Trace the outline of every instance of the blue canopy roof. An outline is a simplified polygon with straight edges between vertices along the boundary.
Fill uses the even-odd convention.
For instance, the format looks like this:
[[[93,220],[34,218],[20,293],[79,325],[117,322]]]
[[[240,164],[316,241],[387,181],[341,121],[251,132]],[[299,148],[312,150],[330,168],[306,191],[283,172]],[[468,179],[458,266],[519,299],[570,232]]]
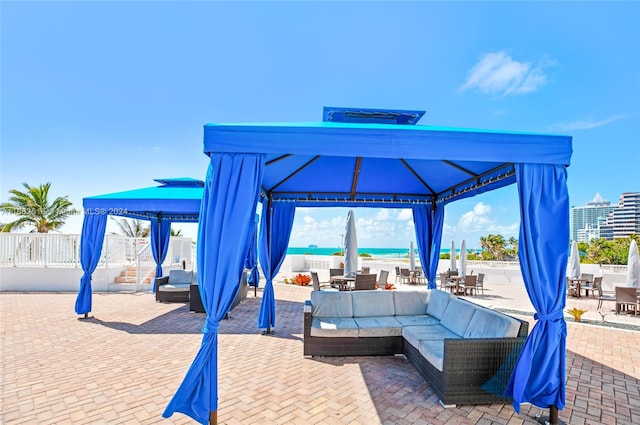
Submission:
[[[572,152],[570,136],[398,124],[331,122],[309,123],[207,124],[204,130],[204,152],[255,153],[266,153],[262,193],[274,200],[295,199],[300,206],[346,206],[407,207],[409,202],[446,202],[495,189],[515,182],[514,163],[531,163],[569,165]]]
[[[197,222],[203,193],[204,181],[188,178],[171,178],[169,179],[154,179],[160,186],[150,187],[83,198],[83,206],[86,214],[103,214],[149,220],[153,218],[159,218],[173,222]]]

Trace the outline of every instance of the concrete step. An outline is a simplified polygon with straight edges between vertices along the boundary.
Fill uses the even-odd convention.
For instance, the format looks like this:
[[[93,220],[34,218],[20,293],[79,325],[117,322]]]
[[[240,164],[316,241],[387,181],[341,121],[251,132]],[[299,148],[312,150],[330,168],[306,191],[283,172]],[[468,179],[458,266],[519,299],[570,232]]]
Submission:
[[[136,276],[119,276],[121,277],[117,277],[114,279],[114,283],[136,283]],[[142,278],[142,283],[148,284],[152,282],[153,278],[148,276],[143,279]]]

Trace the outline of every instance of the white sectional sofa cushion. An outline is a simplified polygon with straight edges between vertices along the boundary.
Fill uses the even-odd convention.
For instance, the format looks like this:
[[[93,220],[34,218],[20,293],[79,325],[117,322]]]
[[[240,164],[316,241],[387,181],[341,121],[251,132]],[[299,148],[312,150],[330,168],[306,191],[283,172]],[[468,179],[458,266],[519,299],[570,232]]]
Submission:
[[[455,333],[441,325],[432,325],[428,326],[411,326],[403,328],[402,335],[407,342],[419,349],[420,345],[420,341],[431,340],[440,340],[441,342],[446,338],[459,339],[463,337]]]
[[[312,314],[314,317],[331,318],[353,318],[353,306],[351,292],[343,291],[338,292],[318,291],[311,291],[311,301],[313,308]]]
[[[441,319],[450,300],[454,296],[449,293],[439,290],[431,290],[429,301],[427,305],[426,313],[431,316],[439,320]]]
[[[441,325],[447,328],[451,331],[461,336],[464,334],[477,308],[474,304],[457,298],[450,300],[442,317],[441,318]]]
[[[394,316],[394,310],[393,291],[362,290],[351,292],[353,303],[353,317],[369,317]]]
[[[440,340],[422,340],[424,341],[419,341],[418,350],[423,357],[436,368],[441,372],[443,371],[444,345],[444,341]]]
[[[520,327],[520,323],[515,319],[488,309],[477,309],[473,317],[463,336],[466,338],[490,338],[517,337]]]
[[[398,336],[402,336],[402,324],[392,316],[379,316],[377,317],[356,317],[354,319],[359,329],[358,336],[361,337],[375,337]]]
[[[359,327],[353,318],[327,317],[314,317],[312,323],[311,332],[311,336],[322,337],[359,337]]]
[[[419,316],[395,316],[396,320],[402,324],[402,326],[420,326],[435,325],[440,323],[440,320],[432,316],[426,315],[421,315]]]
[[[427,310],[426,307],[429,301],[431,291],[426,290],[420,291],[401,291],[397,290],[395,291],[389,291],[393,293],[394,310],[396,316],[423,316],[427,314]]]

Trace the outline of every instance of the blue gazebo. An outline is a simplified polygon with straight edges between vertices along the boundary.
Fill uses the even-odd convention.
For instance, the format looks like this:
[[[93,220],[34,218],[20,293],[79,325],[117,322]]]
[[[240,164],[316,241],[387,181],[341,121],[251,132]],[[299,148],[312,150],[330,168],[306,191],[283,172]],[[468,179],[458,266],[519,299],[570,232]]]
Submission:
[[[419,253],[430,288],[434,288],[446,204],[512,184],[517,184],[520,206],[519,259],[526,288],[537,313],[537,321],[526,343],[507,389],[518,412],[520,403],[528,402],[541,407],[551,407],[553,413],[564,407],[566,325],[563,315],[566,285],[564,276],[567,264],[569,236],[569,203],[566,182],[572,151],[570,136],[415,125],[424,111],[324,108],[324,121],[311,123],[211,124],[204,126],[204,153],[211,157],[200,210],[197,259],[200,290],[207,313],[202,345],[182,384],[164,412],[166,418],[178,410],[201,423],[217,423],[217,328],[230,306],[238,286],[253,229],[257,203],[262,202],[259,250],[260,262],[266,279],[258,326],[267,329],[275,327],[275,306],[272,282],[285,256],[296,206],[362,206],[412,209]],[[82,233],[95,231],[87,219]]]

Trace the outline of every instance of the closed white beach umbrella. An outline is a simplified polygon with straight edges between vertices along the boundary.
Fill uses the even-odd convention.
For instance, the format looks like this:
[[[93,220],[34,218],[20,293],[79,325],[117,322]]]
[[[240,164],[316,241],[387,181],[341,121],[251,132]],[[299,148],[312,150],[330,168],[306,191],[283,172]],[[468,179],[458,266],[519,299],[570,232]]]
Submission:
[[[632,239],[629,250],[628,260],[627,267],[627,285],[635,287],[640,289],[640,258],[636,241]]]
[[[416,256],[415,258],[414,245],[412,240],[410,243],[409,262],[411,272],[415,270]]]
[[[578,249],[578,245],[577,241],[573,241],[572,243],[570,255],[568,263],[568,268],[567,273],[568,277],[573,278],[581,277],[580,258]]]
[[[453,241],[451,242],[450,255],[450,271],[457,271],[456,258],[455,242]]]
[[[346,223],[344,247],[345,249],[344,274],[347,277],[355,277],[357,271],[358,265],[357,239],[354,214],[352,210],[349,210]]]
[[[463,239],[461,243],[460,256],[460,275],[462,276],[466,276],[466,256],[467,258],[466,251],[466,243],[464,239]]]

